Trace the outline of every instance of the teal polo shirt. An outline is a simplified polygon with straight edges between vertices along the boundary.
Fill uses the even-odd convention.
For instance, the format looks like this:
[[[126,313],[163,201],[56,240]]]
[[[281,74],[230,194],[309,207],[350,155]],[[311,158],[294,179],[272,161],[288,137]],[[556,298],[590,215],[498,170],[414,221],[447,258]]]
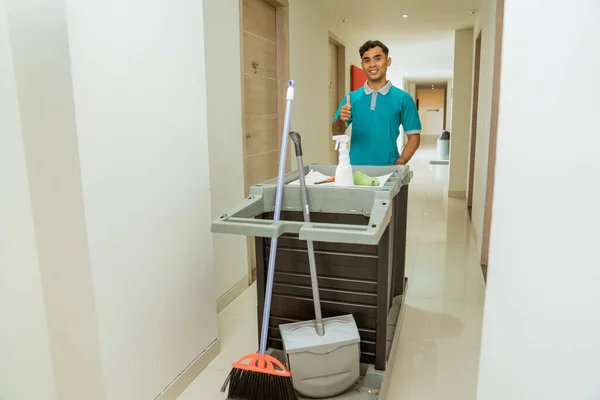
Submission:
[[[404,132],[408,135],[421,133],[422,126],[417,108],[411,95],[404,91],[394,86],[389,80],[384,87],[376,91],[370,88],[367,83],[360,89],[350,92],[351,110],[351,116],[345,126],[352,124],[352,130],[350,148],[350,162],[354,165],[363,165],[384,166],[394,164],[400,155],[398,150],[397,141],[400,134],[400,125],[403,125]],[[342,106],[346,104],[346,95],[340,104],[334,117],[334,121],[338,120]]]

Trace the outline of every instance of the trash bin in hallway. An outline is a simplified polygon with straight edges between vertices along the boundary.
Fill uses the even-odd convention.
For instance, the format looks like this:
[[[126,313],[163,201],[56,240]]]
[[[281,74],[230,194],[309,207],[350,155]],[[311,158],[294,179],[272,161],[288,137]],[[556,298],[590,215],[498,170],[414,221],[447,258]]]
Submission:
[[[450,135],[449,131],[444,130],[437,139],[437,152],[438,160],[449,160]]]
[[[372,177],[382,177],[385,182],[379,186],[339,187],[332,183],[315,185],[307,178],[308,199],[310,206],[311,223],[304,222],[300,189],[297,171],[286,174],[280,221],[273,220],[277,178],[252,186],[249,195],[228,212],[213,221],[212,232],[254,237],[257,272],[257,313],[259,334],[261,325],[271,238],[278,237],[268,347],[283,350],[279,328],[280,324],[314,319],[314,314],[306,239],[314,242],[323,318],[352,313],[358,326],[361,338],[361,363],[371,365],[380,371],[384,371],[397,324],[406,283],[405,268],[408,186],[413,174],[408,166],[371,167],[353,166],[354,171],[360,171]],[[336,165],[312,164],[305,167],[304,175],[315,172],[334,177]]]

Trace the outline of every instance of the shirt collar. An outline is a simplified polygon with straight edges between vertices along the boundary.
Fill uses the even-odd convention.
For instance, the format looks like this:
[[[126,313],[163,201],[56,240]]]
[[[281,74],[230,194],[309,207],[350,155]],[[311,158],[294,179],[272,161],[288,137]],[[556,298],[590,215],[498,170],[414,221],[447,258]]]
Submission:
[[[392,86],[392,84],[390,80],[388,80],[385,86],[384,86],[375,92],[377,92],[383,95],[385,95],[388,93]],[[364,83],[364,88],[365,94],[369,95],[375,91],[371,88],[369,88],[368,81]]]

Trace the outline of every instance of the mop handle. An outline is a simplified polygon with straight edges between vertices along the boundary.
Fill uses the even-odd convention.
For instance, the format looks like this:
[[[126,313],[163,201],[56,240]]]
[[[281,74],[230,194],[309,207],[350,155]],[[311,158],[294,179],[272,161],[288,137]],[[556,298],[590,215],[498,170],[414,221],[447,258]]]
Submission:
[[[274,214],[274,221],[280,221],[282,197],[288,145],[288,133],[290,129],[290,124],[295,82],[291,79],[288,83],[287,98],[284,123],[282,135],[282,143],[280,153],[280,158],[276,194]],[[266,354],[270,313],[272,297],[274,274],[278,237],[273,237],[271,241],[268,269],[268,273],[265,294],[265,299],[259,353]]]
[[[309,264],[315,312],[316,326],[317,333],[320,337],[324,335],[324,327],[323,327],[318,284],[315,255],[313,242],[309,240],[307,241],[309,260]],[[304,172],[303,158],[301,142],[301,136],[296,132],[290,132],[290,136],[295,145],[297,163],[301,195],[302,199],[304,220],[306,222],[310,222],[310,214],[308,200],[307,189]]]

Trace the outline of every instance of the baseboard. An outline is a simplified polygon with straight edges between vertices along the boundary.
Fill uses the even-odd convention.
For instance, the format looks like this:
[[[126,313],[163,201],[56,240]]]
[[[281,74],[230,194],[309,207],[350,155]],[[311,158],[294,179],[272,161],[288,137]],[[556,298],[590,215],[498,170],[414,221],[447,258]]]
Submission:
[[[387,398],[391,381],[391,377],[396,359],[396,354],[400,345],[400,334],[406,307],[405,303],[408,289],[408,279],[405,277],[405,282],[404,289],[400,306],[400,314],[399,314],[388,360],[386,365],[386,369],[378,398],[380,400],[387,400]]]
[[[466,191],[453,191],[449,190],[448,193],[448,197],[451,198],[462,199],[466,199]]]
[[[487,285],[487,280],[488,266],[483,264],[481,264],[481,267],[484,280],[484,285]]]
[[[217,312],[219,313],[249,287],[248,280],[248,276],[246,275],[237,283],[217,300]]]
[[[200,374],[220,353],[220,341],[218,337],[205,351],[201,354],[176,378],[155,400],[176,400],[185,390]]]

